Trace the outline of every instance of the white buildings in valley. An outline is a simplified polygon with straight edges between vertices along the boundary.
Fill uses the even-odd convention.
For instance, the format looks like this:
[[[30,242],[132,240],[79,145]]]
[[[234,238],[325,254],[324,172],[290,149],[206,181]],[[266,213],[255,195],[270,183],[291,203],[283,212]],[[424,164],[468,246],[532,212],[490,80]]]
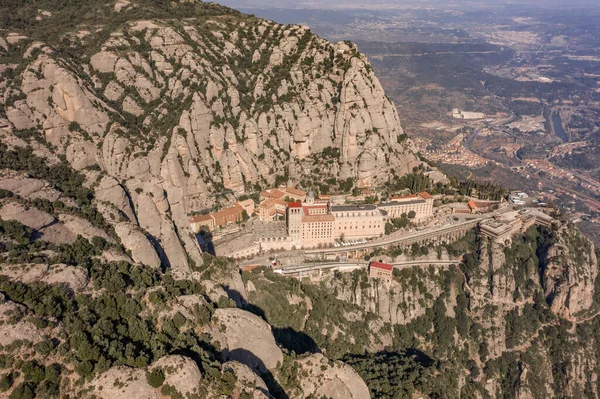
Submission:
[[[456,119],[475,120],[480,119],[484,119],[488,116],[484,113],[478,112],[470,112],[461,110],[457,108],[455,108],[452,112],[452,117]]]

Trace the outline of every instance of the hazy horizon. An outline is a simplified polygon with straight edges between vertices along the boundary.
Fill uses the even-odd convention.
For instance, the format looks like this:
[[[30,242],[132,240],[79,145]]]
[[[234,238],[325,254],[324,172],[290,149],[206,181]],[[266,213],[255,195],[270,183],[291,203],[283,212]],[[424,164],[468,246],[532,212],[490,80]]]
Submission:
[[[557,7],[561,8],[574,6],[583,7],[600,7],[600,0],[572,0],[565,4],[564,0],[484,0],[480,1],[462,0],[381,0],[377,1],[353,0],[298,0],[217,0],[216,2],[220,4],[235,8],[257,8],[312,9],[374,9],[395,8],[409,6],[440,7],[456,7],[467,6],[472,7],[483,6],[487,7],[498,6],[524,6]]]

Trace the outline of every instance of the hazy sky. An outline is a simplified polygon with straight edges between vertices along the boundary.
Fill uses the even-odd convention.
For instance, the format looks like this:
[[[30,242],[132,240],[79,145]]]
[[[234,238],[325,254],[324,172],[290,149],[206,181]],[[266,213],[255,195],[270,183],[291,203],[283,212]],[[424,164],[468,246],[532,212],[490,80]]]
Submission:
[[[549,6],[568,7],[575,5],[583,6],[600,7],[600,0],[492,0],[480,0],[476,1],[470,0],[216,0],[218,3],[232,7],[249,8],[308,8],[331,9],[358,8],[363,8],[367,9],[374,8],[397,7],[404,5],[442,6],[447,6],[451,5],[458,6],[487,5],[500,5],[504,4]]]

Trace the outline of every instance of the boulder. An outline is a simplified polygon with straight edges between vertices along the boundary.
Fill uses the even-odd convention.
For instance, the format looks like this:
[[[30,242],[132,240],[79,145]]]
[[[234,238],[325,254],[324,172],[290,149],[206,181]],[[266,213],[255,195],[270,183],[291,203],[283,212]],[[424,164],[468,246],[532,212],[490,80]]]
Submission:
[[[9,345],[17,341],[27,341],[34,344],[43,340],[43,336],[40,330],[33,324],[27,321],[21,321],[14,324],[9,324],[7,323],[0,325],[0,345],[5,346]]]
[[[111,52],[106,51],[102,51],[95,54],[91,57],[90,62],[93,68],[99,72],[104,73],[113,73],[118,59],[117,55]]]
[[[250,392],[252,395],[252,399],[273,399],[263,379],[258,376],[254,371],[247,366],[236,361],[228,361],[223,366],[223,370],[229,369],[233,371],[236,377],[238,388],[243,391]]]
[[[298,398],[303,398],[314,397],[319,398],[323,397],[337,399],[368,399],[371,397],[368,387],[358,374],[353,368],[339,361],[332,362],[321,354],[313,354],[295,362],[298,364],[298,382],[301,388]]]
[[[56,222],[56,219],[51,215],[35,208],[26,208],[22,205],[16,202],[11,202],[3,205],[0,209],[0,218],[3,220],[13,220],[38,231]]]
[[[62,264],[56,264],[50,266],[48,270],[42,278],[41,281],[48,284],[66,284],[69,288],[75,292],[80,292],[86,287],[89,280],[88,272],[84,269],[79,267],[70,266]]]
[[[91,382],[87,384],[85,392],[80,392],[78,397],[105,399],[129,399],[133,398],[140,399],[160,399],[159,392],[148,384],[145,370],[141,369],[135,369],[124,366],[113,367],[96,377]]]
[[[59,220],[70,230],[76,235],[80,235],[87,239],[91,239],[96,236],[103,238],[107,241],[111,243],[115,242],[113,238],[111,237],[101,229],[95,226],[90,222],[77,216],[72,215],[68,214],[59,214]]]
[[[99,185],[95,188],[96,200],[105,201],[111,203],[127,217],[131,221],[135,223],[136,219],[135,214],[133,210],[127,193],[117,180],[109,176],[105,176],[101,180]]]
[[[202,375],[196,363],[190,358],[178,355],[172,355],[163,357],[156,361],[149,368],[149,372],[157,369],[161,369],[166,377],[163,385],[170,385],[184,397],[199,393],[199,387],[202,379]]]
[[[141,229],[129,222],[122,222],[115,225],[115,231],[119,237],[123,245],[127,250],[131,251],[131,255],[134,261],[153,268],[160,268],[161,262],[159,257],[154,247]]]
[[[259,317],[246,311],[235,308],[227,309],[217,309],[214,314],[213,319],[214,328],[213,337],[221,346],[223,360],[235,360],[259,372],[264,372],[268,370],[274,370],[283,363],[283,353],[276,343],[269,324]]]

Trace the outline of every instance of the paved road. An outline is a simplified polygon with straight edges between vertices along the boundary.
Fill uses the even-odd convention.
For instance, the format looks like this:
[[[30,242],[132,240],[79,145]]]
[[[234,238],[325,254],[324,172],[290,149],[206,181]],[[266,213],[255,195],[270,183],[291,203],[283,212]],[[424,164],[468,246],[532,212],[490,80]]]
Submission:
[[[423,238],[424,239],[430,236],[435,236],[454,231],[463,227],[474,226],[485,218],[474,215],[473,219],[466,221],[448,225],[437,228],[418,231],[399,236],[391,237],[384,237],[384,238],[362,244],[335,248],[328,248],[309,250],[304,251],[305,254],[323,254],[367,249],[392,244],[398,244],[404,241],[410,241]]]
[[[368,262],[324,262],[319,263],[315,262],[316,263],[307,263],[298,265],[286,266],[276,270],[275,272],[281,274],[293,274],[318,270],[335,269],[348,269],[365,268],[368,266]],[[461,263],[461,259],[455,259],[453,260],[417,260],[392,263],[393,267],[399,269],[407,267],[426,265],[449,265]]]

